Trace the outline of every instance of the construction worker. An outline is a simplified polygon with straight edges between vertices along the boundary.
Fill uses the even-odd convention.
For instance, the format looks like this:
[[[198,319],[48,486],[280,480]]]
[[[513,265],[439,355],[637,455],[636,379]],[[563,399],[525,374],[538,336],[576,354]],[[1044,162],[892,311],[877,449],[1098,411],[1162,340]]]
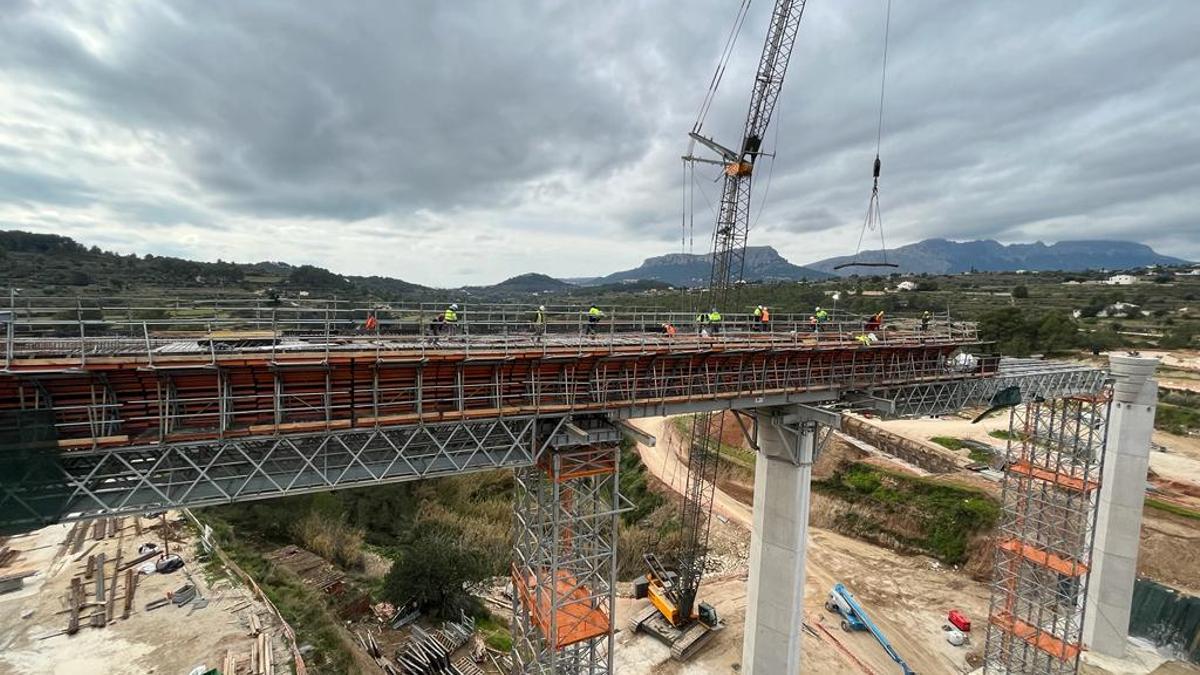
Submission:
[[[762,332],[770,332],[770,312],[768,307],[760,305],[762,311],[759,322]]]
[[[875,314],[865,323],[864,328],[865,332],[870,333],[881,328],[884,320],[884,311],[881,310]]]
[[[596,328],[601,320],[605,315],[603,311],[599,309],[596,304],[592,304],[587,313],[587,319],[586,334],[590,335],[596,333]]]
[[[714,306],[708,314],[707,318],[711,334],[717,334],[720,330],[722,315]]]
[[[921,331],[928,331],[930,323],[932,319],[932,315],[930,311],[927,310],[922,313],[921,319]]]
[[[674,325],[669,322],[665,322],[661,324],[662,331],[666,336],[668,338],[673,338],[676,333],[676,329]]]
[[[815,309],[815,316],[819,324],[825,324],[829,319],[829,313],[825,310],[818,306]]]
[[[376,316],[374,312],[371,312],[368,316],[365,322],[364,327],[366,331],[371,332],[376,331],[378,327],[378,321]]]
[[[753,330],[757,331],[763,328],[762,320],[764,309],[763,305],[759,304],[756,307],[753,313],[754,319],[754,323]]]
[[[534,314],[533,322],[533,333],[536,340],[540,340],[546,331],[546,310],[544,305],[539,305]]]
[[[708,314],[701,312],[697,314],[695,321],[697,326],[697,333],[701,335],[707,335],[706,325],[708,320]]]
[[[458,321],[458,314],[459,306],[455,303],[451,303],[444,312],[441,317],[441,330],[445,333],[449,333],[453,331]]]

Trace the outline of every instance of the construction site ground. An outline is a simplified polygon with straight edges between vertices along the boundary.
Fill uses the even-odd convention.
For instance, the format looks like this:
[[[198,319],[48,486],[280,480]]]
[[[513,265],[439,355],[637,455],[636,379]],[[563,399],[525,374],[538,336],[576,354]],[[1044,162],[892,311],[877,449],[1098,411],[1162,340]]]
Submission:
[[[94,540],[90,533],[78,554],[62,544],[72,530],[71,524],[54,525],[8,540],[8,545],[22,551],[16,567],[37,570],[21,590],[0,595],[0,674],[111,675],[156,673],[185,675],[200,665],[220,669],[228,651],[232,651],[239,664],[236,673],[249,674],[249,658],[256,638],[251,635],[251,614],[272,643],[275,663],[286,673],[288,652],[273,614],[246,589],[224,578],[211,584],[194,558],[196,547],[194,532],[182,526],[172,528],[177,539],[171,542],[171,552],[181,554],[185,568],[168,574],[155,573],[139,576],[129,618],[121,619],[125,591],[125,572],[120,572],[113,619],[101,628],[87,622],[94,609],[84,609],[77,634],[65,634],[69,618],[67,599],[73,576],[82,575],[89,556],[101,553],[114,562],[120,546],[124,562],[136,559],[138,545],[148,542],[164,545],[155,526],[161,521],[141,519],[142,535],[136,537],[133,517],[126,517],[117,536]],[[188,583],[194,583],[209,604],[199,609],[195,600],[181,607],[171,604],[149,611],[145,605]],[[106,565],[111,576],[114,563]]]
[[[969,653],[982,651],[982,637],[965,647],[950,646],[941,630],[950,609],[958,609],[977,619],[987,615],[988,587],[925,556],[907,556],[828,531],[811,527],[805,591],[806,621],[818,636],[806,632],[803,638],[804,672],[893,673],[897,667],[868,633],[845,633],[838,627],[839,619],[823,610],[824,599],[834,584],[841,581],[859,598],[868,612],[915,671],[929,673],[970,672]],[[700,597],[716,607],[726,626],[689,664],[673,662],[666,647],[648,636],[633,636],[627,629],[618,634],[616,656],[617,672],[634,674],[707,673],[734,673],[741,659],[746,592],[746,567],[705,579]],[[721,536],[748,542],[752,508],[720,490],[715,493],[713,527],[719,553]],[[678,492],[687,476],[676,444],[662,440],[654,447],[638,444],[638,450],[651,473]],[[634,421],[637,426],[663,440],[673,436],[662,432],[663,417]],[[618,602],[617,625],[624,629],[632,609],[645,602],[624,598]]]
[[[990,588],[963,570],[950,569],[923,555],[907,555],[811,526],[805,593],[806,630],[803,636],[804,672],[891,673],[898,668],[868,633],[844,633],[836,617],[825,612],[822,604],[833,583],[842,582],[853,592],[914,671],[926,673],[966,673],[975,670],[983,649],[983,632],[976,627],[966,647],[950,646],[942,631],[949,609],[960,609],[981,626],[986,618]],[[633,636],[626,628],[629,616],[644,602],[622,597],[618,602],[616,663],[619,673],[734,673],[741,660],[746,594],[746,563],[751,515],[749,490],[733,489],[738,498],[721,488],[714,494],[712,526],[716,573],[706,578],[701,588],[701,598],[717,607],[726,627],[689,663],[672,662],[667,647],[647,636]],[[1197,522],[1148,510],[1143,527],[1139,572],[1190,593],[1200,587],[1200,527]],[[633,423],[659,440],[655,447],[638,444],[638,451],[650,472],[666,486],[679,493],[687,477],[677,432],[666,418],[648,418]],[[968,419],[955,418],[884,422],[889,430],[945,450],[928,440],[936,435],[969,438],[1001,447],[1005,444],[987,432],[1007,428],[1007,415],[998,415],[973,426]],[[1086,673],[1198,673],[1200,669],[1152,655],[1119,663],[1097,659],[1083,668]],[[969,471],[941,475],[945,479],[998,492],[999,484]],[[898,471],[927,473],[911,465],[879,454],[865,459]],[[1200,458],[1197,454],[1195,469],[1188,465],[1175,477],[1200,483]]]
[[[1200,521],[1171,513],[1162,509],[1149,507],[1144,510],[1138,566],[1139,574],[1200,597],[1200,566],[1194,562],[1200,559]],[[1153,434],[1147,497],[1200,512],[1200,438],[1179,436],[1157,431]],[[1008,416],[1000,413],[974,425],[968,416],[932,419],[869,421],[890,431],[924,443],[934,452],[954,453],[931,441],[935,437],[947,437],[980,441],[1003,451],[1006,442],[988,435],[992,431],[1007,429]],[[999,483],[969,472],[940,475],[939,479],[972,485],[999,494]],[[894,468],[904,468],[899,462]]]

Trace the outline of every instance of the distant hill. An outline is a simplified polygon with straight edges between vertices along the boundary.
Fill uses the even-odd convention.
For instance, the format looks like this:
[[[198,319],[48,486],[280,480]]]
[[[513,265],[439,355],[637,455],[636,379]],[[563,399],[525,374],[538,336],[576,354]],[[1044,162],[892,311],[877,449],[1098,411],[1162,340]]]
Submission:
[[[660,281],[675,286],[704,286],[709,282],[711,267],[711,254],[681,254],[677,253],[648,258],[637,268],[618,272],[590,281],[588,285],[605,285],[642,280]],[[790,281],[823,279],[833,275],[790,263],[769,245],[746,248],[744,277],[746,281]]]
[[[536,273],[528,273],[516,276],[486,288],[495,291],[517,293],[538,293],[560,291],[575,288],[575,286],[567,282],[559,280],[544,274]]]
[[[241,263],[223,262],[200,262],[165,256],[145,255],[122,255],[82,245],[67,236],[0,230],[0,286],[48,289],[56,287],[93,288],[101,292],[120,292],[139,289],[169,287],[175,289],[236,289],[251,291],[273,288],[292,292],[307,291],[315,294],[368,295],[388,295],[427,290],[425,287],[389,277],[344,276],[312,265],[295,266],[280,262]]]
[[[898,270],[883,268],[849,268],[834,270],[834,266],[854,260],[853,256],[831,258],[808,264],[808,268],[841,275],[888,273],[894,271],[909,273],[953,274],[971,271],[1048,271],[1052,270],[1075,271],[1090,269],[1125,269],[1155,264],[1164,265],[1184,264],[1188,261],[1159,254],[1146,245],[1131,242],[1098,240],[1090,241],[1063,241],[1048,245],[1041,242],[1005,245],[993,240],[958,242],[941,239],[929,239],[887,251],[887,261],[898,264]],[[882,251],[867,251],[858,256],[859,260],[878,261],[882,259]]]

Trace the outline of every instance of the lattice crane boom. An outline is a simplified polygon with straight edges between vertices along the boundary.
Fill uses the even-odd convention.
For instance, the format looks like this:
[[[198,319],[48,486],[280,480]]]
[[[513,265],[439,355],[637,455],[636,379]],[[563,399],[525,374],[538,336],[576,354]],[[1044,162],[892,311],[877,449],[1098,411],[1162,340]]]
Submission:
[[[725,166],[723,189],[712,242],[712,264],[709,288],[714,307],[729,307],[736,294],[737,282],[742,281],[750,218],[751,186],[755,164],[778,100],[805,5],[805,0],[776,0],[753,86],[740,149],[735,152],[694,131],[690,137],[720,155]],[[718,462],[723,415],[698,415],[692,428],[687,480],[683,498],[681,547],[676,562],[679,579],[673,591],[680,615],[686,620],[694,614],[697,593],[708,553],[709,523]]]

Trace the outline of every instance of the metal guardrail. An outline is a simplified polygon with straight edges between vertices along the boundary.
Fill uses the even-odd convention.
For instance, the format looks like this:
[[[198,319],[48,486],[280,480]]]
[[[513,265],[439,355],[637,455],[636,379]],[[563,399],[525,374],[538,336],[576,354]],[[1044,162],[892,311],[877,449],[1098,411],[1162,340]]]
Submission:
[[[939,312],[927,321],[917,318],[891,318],[874,327],[869,318],[832,310],[825,321],[816,321],[812,315],[774,312],[769,323],[760,322],[751,312],[723,314],[720,323],[708,322],[706,314],[635,307],[609,307],[597,321],[590,320],[586,306],[547,305],[539,323],[536,305],[461,303],[454,323],[443,321],[446,305],[429,303],[355,303],[333,299],[174,300],[137,298],[10,298],[10,308],[0,312],[5,331],[3,369],[7,370],[23,359],[70,357],[83,361],[92,356],[139,355],[151,361],[156,355],[217,353],[413,349],[454,350],[526,348],[537,345],[546,348],[647,345],[694,348],[696,339],[756,342],[806,342],[815,346],[855,344],[872,345],[908,340],[970,342],[978,340],[976,325]]]

